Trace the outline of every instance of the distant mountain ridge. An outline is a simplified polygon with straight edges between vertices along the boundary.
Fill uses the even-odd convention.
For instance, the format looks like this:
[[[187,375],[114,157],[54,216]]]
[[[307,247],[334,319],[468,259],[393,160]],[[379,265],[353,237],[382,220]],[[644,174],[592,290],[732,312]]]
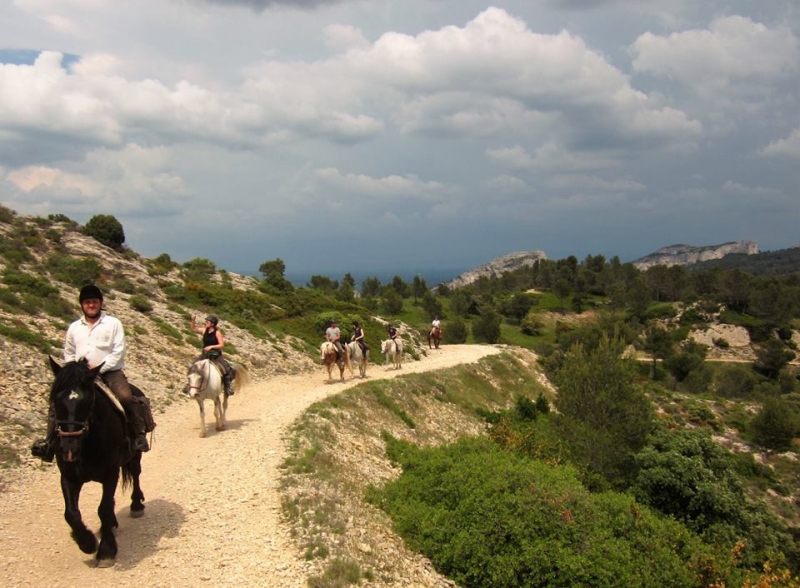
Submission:
[[[504,273],[518,269],[525,266],[532,266],[538,261],[547,259],[546,254],[540,250],[517,252],[507,254],[496,258],[487,263],[467,271],[463,273],[445,285],[450,289],[463,287],[473,283],[482,277],[488,277],[499,276]]]
[[[664,247],[655,252],[640,258],[631,263],[640,270],[645,270],[656,265],[687,265],[719,259],[731,254],[738,254],[753,255],[759,252],[757,243],[750,241],[735,241],[717,245],[703,246],[696,246],[685,244],[677,244]]]

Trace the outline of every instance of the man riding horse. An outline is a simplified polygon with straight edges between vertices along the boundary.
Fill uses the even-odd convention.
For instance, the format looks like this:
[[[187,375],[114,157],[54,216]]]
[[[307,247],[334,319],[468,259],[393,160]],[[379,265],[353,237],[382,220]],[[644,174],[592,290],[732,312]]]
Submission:
[[[80,290],[79,299],[83,315],[69,326],[66,335],[64,349],[64,359],[68,362],[73,362],[83,359],[87,361],[89,368],[100,366],[99,377],[118,398],[134,433],[133,450],[143,452],[150,451],[146,436],[146,429],[150,420],[149,407],[134,396],[124,372],[126,345],[124,329],[119,319],[107,314],[102,308],[104,299],[103,292],[94,284],[85,286]],[[53,460],[55,449],[54,445],[56,428],[53,408],[51,405],[48,416],[47,438],[34,442],[31,454],[49,463]]]
[[[432,338],[440,332],[441,328],[441,323],[439,317],[435,316],[432,322],[432,326],[431,330],[429,334],[429,338]]]
[[[335,319],[332,319],[329,326],[326,331],[326,337],[327,341],[333,344],[337,351],[336,363],[342,363],[344,350],[341,341],[341,333],[338,327]]]

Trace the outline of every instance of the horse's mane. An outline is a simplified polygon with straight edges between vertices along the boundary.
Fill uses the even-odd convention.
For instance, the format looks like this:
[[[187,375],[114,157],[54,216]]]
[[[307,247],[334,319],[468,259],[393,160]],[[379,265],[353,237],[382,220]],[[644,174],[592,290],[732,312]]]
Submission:
[[[51,388],[50,398],[65,390],[71,390],[75,388],[83,388],[87,390],[93,389],[94,377],[90,369],[87,360],[83,359],[79,361],[66,362],[55,375],[55,379]]]

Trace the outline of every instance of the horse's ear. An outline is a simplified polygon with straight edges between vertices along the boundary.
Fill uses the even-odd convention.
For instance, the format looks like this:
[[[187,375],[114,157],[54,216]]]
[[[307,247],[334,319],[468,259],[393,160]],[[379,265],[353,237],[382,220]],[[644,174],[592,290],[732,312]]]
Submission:
[[[51,356],[48,356],[50,368],[54,375],[57,375],[61,369],[62,366],[57,363],[55,359]]]

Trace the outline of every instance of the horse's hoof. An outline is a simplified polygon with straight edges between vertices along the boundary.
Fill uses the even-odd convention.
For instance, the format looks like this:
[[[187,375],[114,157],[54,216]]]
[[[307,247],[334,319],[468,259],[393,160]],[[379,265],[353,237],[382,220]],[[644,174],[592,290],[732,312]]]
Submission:
[[[199,437],[201,438],[205,438],[206,436],[206,434],[204,430],[203,432],[199,433]]]
[[[144,507],[140,508],[142,509],[133,510],[135,509],[131,508],[130,513],[130,518],[136,519],[141,518],[144,516]]]
[[[100,568],[109,568],[114,566],[117,560],[113,559],[98,559],[97,562],[97,567]]]

